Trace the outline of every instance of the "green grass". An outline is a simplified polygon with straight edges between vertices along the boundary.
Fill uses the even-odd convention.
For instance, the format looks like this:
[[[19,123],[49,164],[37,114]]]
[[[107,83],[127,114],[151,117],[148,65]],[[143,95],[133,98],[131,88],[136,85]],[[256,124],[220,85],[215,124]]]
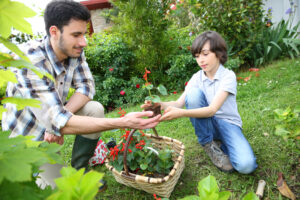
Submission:
[[[251,191],[255,192],[257,187],[258,182],[261,178],[267,182],[264,193],[264,200],[280,199],[280,194],[276,187],[277,175],[278,172],[283,172],[286,182],[298,198],[300,197],[300,155],[300,146],[299,141],[285,141],[280,137],[273,134],[276,121],[274,120],[273,111],[278,108],[294,107],[300,103],[300,59],[279,61],[260,69],[259,73],[260,77],[255,77],[255,72],[246,72],[238,74],[236,76],[246,77],[252,74],[251,78],[247,83],[240,81],[238,87],[238,94],[237,98],[239,111],[243,121],[243,132],[250,143],[257,158],[258,167],[256,171],[249,175],[243,175],[236,172],[232,173],[224,173],[218,170],[211,162],[198,143],[191,124],[187,118],[183,118],[161,123],[156,127],[159,134],[171,137],[179,140],[184,143],[186,148],[185,155],[185,168],[170,198],[171,199],[178,199],[190,195],[197,195],[197,186],[199,181],[210,174],[216,177],[221,191],[227,190],[232,192],[231,199],[240,199],[247,193]],[[153,195],[145,192],[122,185],[116,182],[112,174],[103,165],[95,168],[97,170],[105,173],[105,179],[108,183],[108,188],[106,192],[98,195],[96,199],[131,200],[154,200]],[[66,137],[66,146],[63,151],[66,160],[70,160],[71,148],[74,137]],[[109,131],[102,133],[102,138],[106,140],[111,137],[117,137],[116,132]],[[163,97],[162,101],[174,100],[178,98],[180,94]],[[125,108],[127,112],[140,110],[139,105]],[[108,117],[118,117],[117,111],[105,115]],[[288,199],[283,196],[282,199]]]

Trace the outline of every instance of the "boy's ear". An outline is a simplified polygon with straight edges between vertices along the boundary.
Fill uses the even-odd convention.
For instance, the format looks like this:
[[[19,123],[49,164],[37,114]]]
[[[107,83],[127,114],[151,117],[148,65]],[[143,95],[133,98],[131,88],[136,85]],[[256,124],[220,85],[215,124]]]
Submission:
[[[51,26],[49,29],[49,33],[51,37],[56,38],[57,38],[60,32],[57,26]]]

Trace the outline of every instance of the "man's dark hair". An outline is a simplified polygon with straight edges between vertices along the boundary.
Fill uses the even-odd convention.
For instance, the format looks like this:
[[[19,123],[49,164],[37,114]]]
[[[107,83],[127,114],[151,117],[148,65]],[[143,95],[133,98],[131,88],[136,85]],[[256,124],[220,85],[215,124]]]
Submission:
[[[197,37],[193,42],[191,50],[192,55],[195,57],[196,54],[200,54],[202,50],[203,47],[208,40],[210,44],[210,51],[215,53],[217,57],[220,61],[220,63],[224,65],[226,63],[227,59],[227,49],[225,40],[222,38],[220,34],[214,31],[206,31]]]
[[[68,25],[71,20],[70,19],[87,21],[88,22],[91,16],[89,10],[84,6],[77,2],[70,0],[52,0],[47,6],[45,10],[44,17],[46,31],[48,36],[50,35],[49,30],[50,26],[57,26],[60,31],[63,32],[63,26]]]

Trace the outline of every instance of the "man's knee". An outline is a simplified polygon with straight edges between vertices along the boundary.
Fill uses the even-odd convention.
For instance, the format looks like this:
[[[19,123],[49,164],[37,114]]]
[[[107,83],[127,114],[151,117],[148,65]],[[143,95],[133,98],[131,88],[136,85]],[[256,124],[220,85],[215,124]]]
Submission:
[[[96,101],[90,101],[86,103],[76,114],[84,116],[87,116],[100,118],[104,118],[104,108],[101,103],[100,103]]]

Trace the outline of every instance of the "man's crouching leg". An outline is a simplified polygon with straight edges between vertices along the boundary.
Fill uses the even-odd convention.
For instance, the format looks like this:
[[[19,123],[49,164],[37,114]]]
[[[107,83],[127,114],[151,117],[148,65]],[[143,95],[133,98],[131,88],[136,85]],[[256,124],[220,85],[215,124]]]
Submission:
[[[77,170],[81,168],[85,168],[86,171],[88,167],[88,162],[89,160],[93,155],[99,138],[101,133],[93,133],[95,134],[80,135],[76,135],[72,152],[72,156],[71,163],[72,167],[76,168]],[[86,116],[101,118],[104,118],[104,109],[102,105],[98,102],[94,101],[89,101],[86,105],[81,108],[75,115]]]

